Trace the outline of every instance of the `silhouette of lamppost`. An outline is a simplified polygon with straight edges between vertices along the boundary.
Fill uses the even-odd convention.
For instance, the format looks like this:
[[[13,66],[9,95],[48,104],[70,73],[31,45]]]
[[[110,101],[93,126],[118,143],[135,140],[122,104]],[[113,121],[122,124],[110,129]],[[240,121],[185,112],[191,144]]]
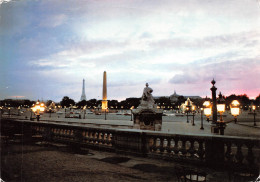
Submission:
[[[220,114],[220,119],[221,120],[217,121],[217,125],[220,132],[220,135],[224,135],[224,130],[226,126],[225,122],[223,120],[223,114],[225,111],[225,101],[220,91],[219,98],[217,104],[217,110]]]
[[[187,123],[189,123],[188,116],[189,113],[191,109],[191,105],[192,107],[189,97],[185,103],[187,104],[185,104],[186,108],[187,118]]]
[[[45,106],[44,103],[40,103],[38,100],[34,106],[33,108],[32,106],[32,111],[35,112],[36,112],[37,121],[39,121],[40,117],[40,112],[43,112],[45,110]]]
[[[204,130],[203,123],[203,108],[201,108],[201,128],[199,129]]]
[[[0,117],[2,117],[2,107],[0,107]]]
[[[192,126],[195,126],[194,120],[195,114],[195,106],[192,106],[192,114],[193,118],[192,122]]]
[[[132,110],[134,107],[133,105],[130,109],[131,113],[131,120],[129,121],[133,121],[132,114],[133,116]]]
[[[256,106],[254,105],[252,106],[254,118],[254,126],[256,126],[256,117],[255,119],[256,113]]]
[[[86,110],[87,106],[86,104],[83,108],[83,115],[84,113],[83,119],[87,118],[86,117],[85,114],[86,116]]]
[[[186,107],[187,120],[187,123],[189,123],[188,116],[189,109],[190,108]]]
[[[210,101],[206,100],[203,104],[204,110],[204,115],[206,115],[207,119],[208,123],[209,121],[209,117],[211,116],[212,112],[211,106],[212,108]]]
[[[234,122],[237,123],[237,116],[239,115],[240,111],[240,104],[237,100],[233,100],[230,105],[231,113],[234,117]]]
[[[106,110],[109,108],[107,106],[105,109],[105,120],[107,119],[106,116],[106,112],[107,114]]]
[[[10,109],[10,107],[8,107],[9,118],[11,116]]]
[[[212,116],[213,114],[212,119],[212,124],[216,124],[217,122],[217,109],[216,96],[216,92],[217,88],[215,86],[216,81],[213,79],[211,82],[213,86],[212,86],[210,90],[212,91]]]
[[[33,120],[32,115],[33,112],[31,108],[30,113],[30,120],[32,121]],[[33,109],[34,105],[34,103],[32,106]]]

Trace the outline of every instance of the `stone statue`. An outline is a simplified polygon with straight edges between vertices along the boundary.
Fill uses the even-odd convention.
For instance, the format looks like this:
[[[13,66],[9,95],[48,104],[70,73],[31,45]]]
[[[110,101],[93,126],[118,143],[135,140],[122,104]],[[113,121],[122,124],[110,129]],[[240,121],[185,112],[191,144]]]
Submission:
[[[137,108],[132,110],[132,112],[134,116],[134,124],[133,128],[136,129],[149,130],[160,131],[162,126],[162,117],[163,111],[162,109],[158,109],[156,105],[152,95],[153,89],[149,87],[148,83],[146,83],[146,87],[143,90],[142,98],[140,103],[138,107]]]
[[[146,87],[144,88],[142,97],[141,106],[151,108],[155,107],[154,106],[154,100],[152,95],[153,89],[149,87],[148,83],[146,83]]]
[[[142,100],[144,100],[148,102],[153,102],[154,104],[154,101],[152,95],[153,89],[149,87],[148,83],[146,83],[146,86],[143,91]]]

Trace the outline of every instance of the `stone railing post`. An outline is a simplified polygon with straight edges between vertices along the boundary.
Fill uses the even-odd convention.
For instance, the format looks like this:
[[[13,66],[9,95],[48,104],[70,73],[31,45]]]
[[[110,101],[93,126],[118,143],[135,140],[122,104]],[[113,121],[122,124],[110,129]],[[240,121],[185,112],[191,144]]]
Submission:
[[[78,129],[75,129],[73,135],[72,150],[76,152],[80,152],[81,150],[81,144],[83,140],[83,135],[82,130]]]
[[[217,138],[211,138],[205,142],[205,155],[206,163],[212,167],[217,167],[215,168],[222,167],[224,164],[224,142],[221,140]]]
[[[114,144],[116,152],[130,153],[128,154],[140,155],[142,156],[146,154],[148,150],[147,147],[148,147],[147,144],[145,134],[141,132],[131,132],[131,130],[127,131],[121,132],[116,132],[115,135],[114,139],[115,145]]]
[[[149,143],[149,139],[148,141],[146,133],[142,132],[141,137],[141,150],[142,156],[147,156],[147,155],[149,151],[149,146],[150,148]]]
[[[31,142],[32,140],[32,132],[33,134],[32,129],[32,125],[29,123],[22,123],[21,126],[22,127],[21,130],[24,136],[24,141],[27,142]]]
[[[51,127],[49,126],[45,126],[44,129],[43,138],[45,141],[49,141],[48,142],[53,140],[53,134],[51,130]]]

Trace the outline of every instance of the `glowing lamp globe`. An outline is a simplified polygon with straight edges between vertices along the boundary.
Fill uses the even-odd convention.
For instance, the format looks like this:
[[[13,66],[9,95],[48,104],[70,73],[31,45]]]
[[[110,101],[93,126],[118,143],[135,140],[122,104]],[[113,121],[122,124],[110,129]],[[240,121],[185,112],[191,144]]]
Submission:
[[[203,104],[204,107],[210,107],[211,104],[210,101],[205,101]]]
[[[253,104],[252,109],[255,110],[256,108],[255,104],[254,106]]]
[[[218,112],[225,112],[225,104],[217,104],[217,108]]]
[[[231,103],[230,107],[231,109],[231,114],[234,116],[238,116],[240,113],[240,104],[237,100],[233,100]]]
[[[204,113],[207,117],[211,115],[212,113],[212,112],[211,108],[204,108]]]
[[[204,110],[204,114],[208,117],[212,114],[211,105],[210,101],[205,101],[203,104]]]
[[[217,111],[221,113],[225,112],[225,101],[220,91],[219,96],[219,98],[217,102]]]
[[[196,110],[195,109],[195,106],[192,106],[192,111]]]

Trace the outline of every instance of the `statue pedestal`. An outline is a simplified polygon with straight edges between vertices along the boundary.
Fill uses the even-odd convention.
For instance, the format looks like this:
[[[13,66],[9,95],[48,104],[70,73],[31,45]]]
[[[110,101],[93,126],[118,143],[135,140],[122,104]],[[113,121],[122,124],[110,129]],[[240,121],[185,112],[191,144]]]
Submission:
[[[161,131],[162,123],[162,118],[163,110],[162,110],[155,108],[142,107],[138,107],[137,109],[132,110],[132,111],[134,118],[134,124],[133,128],[135,129],[150,130],[157,131]]]

